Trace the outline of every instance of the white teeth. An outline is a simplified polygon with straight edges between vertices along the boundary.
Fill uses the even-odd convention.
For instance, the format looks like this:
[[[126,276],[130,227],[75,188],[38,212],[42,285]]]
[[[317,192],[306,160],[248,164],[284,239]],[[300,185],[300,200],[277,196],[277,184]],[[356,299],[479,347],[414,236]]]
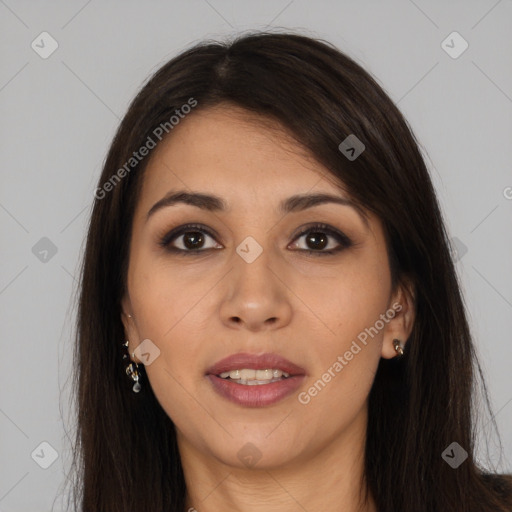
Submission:
[[[239,378],[242,380],[251,380],[256,378],[256,370],[252,369],[243,369],[239,371]],[[230,373],[230,378],[233,378],[231,374]]]
[[[237,383],[249,385],[263,384],[279,380],[283,377],[285,378],[289,377],[289,373],[283,371],[278,369],[265,369],[261,370],[247,369],[239,369],[235,370],[220,373],[220,377],[225,379],[229,377],[230,379],[239,381]]]
[[[273,371],[270,369],[266,369],[262,370],[257,370],[256,372],[256,376],[255,376],[257,380],[269,380],[273,378]]]

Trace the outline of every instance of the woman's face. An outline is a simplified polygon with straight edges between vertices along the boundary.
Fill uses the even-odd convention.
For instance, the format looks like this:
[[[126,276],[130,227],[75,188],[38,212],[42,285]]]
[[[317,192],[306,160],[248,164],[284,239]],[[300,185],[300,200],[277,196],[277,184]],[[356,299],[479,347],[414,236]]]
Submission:
[[[412,327],[412,310],[400,288],[393,296],[384,236],[380,220],[366,211],[367,220],[351,205],[296,198],[324,194],[349,199],[320,164],[305,154],[304,150],[275,125],[263,124],[256,117],[238,108],[225,106],[192,113],[175,126],[167,140],[152,153],[134,219],[128,274],[128,292],[123,301],[123,319],[131,353],[138,348],[136,362],[144,361],[149,382],[161,406],[175,423],[181,452],[234,466],[282,467],[307,461],[335,444],[348,447],[364,437],[367,399],[380,358],[395,357],[392,338],[406,339]],[[189,204],[178,199],[151,209],[165,197],[178,192],[214,196]],[[238,353],[247,357],[213,368],[217,362]],[[187,224],[199,224],[170,237],[165,235]],[[229,374],[239,380],[225,379],[228,370],[261,370]],[[279,375],[288,368],[289,378]],[[269,359],[253,359],[265,353]]]

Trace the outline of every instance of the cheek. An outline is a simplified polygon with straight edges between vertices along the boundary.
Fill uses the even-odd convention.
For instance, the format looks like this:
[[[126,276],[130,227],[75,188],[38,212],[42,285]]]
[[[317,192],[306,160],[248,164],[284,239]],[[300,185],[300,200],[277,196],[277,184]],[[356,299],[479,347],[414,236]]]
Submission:
[[[190,407],[190,398],[184,390],[190,388],[190,382],[198,377],[201,348],[199,332],[205,315],[201,315],[201,300],[205,294],[205,287],[198,280],[190,279],[160,263],[153,262],[149,265],[143,267],[144,261],[140,260],[133,265],[130,293],[132,305],[137,314],[138,343],[148,338],[155,345],[158,356],[150,364],[145,366],[145,371],[155,394],[167,413],[171,416],[175,406]]]
[[[317,428],[325,428],[326,423],[333,429],[350,421],[364,405],[373,382],[381,356],[383,330],[374,326],[381,326],[380,315],[386,311],[388,288],[375,286],[375,280],[354,279],[326,284],[323,299],[317,296],[317,307],[322,319],[330,329],[319,329],[310,352],[312,371],[298,399],[299,403],[303,405],[309,417],[313,417]]]
[[[201,303],[214,281],[211,273],[200,272],[202,277],[198,278],[198,271],[200,267],[185,263],[172,265],[163,258],[157,260],[149,256],[139,261],[133,268],[133,279],[130,294],[135,309],[140,312],[139,316],[142,322],[141,327],[148,338],[150,332],[155,338],[163,340],[172,339],[176,330],[179,329],[181,323],[187,323],[190,313],[201,308]]]
[[[319,340],[325,349],[324,353],[329,353],[328,347],[341,349],[361,332],[375,324],[381,314],[385,312],[387,308],[391,284],[389,270],[385,265],[385,261],[379,261],[372,252],[366,250],[365,254],[355,254],[344,261],[343,265],[330,269],[322,275],[314,274],[307,276],[295,277],[293,281],[293,291],[309,309],[310,329],[314,326],[315,330],[325,333]]]
[[[377,260],[361,260],[354,260],[343,269],[320,281],[310,280],[297,283],[298,292],[314,316],[310,316],[308,324],[304,323],[302,332],[308,332],[311,343],[309,350],[314,360],[313,371],[309,380],[314,387],[305,399],[311,398],[317,405],[328,406],[330,399],[362,403],[371,386],[381,356],[382,340],[385,324],[380,317],[387,311],[390,288],[390,278],[388,269]]]
[[[148,338],[158,347],[159,355],[145,370],[150,385],[159,403],[179,429],[186,429],[188,424],[205,424],[208,420],[205,410],[194,397],[199,377],[203,369],[201,365],[205,336],[204,330],[205,317],[202,300],[205,296],[205,283],[180,275],[177,271],[155,266],[149,271],[140,272],[134,281],[132,292],[134,307],[138,313],[138,325],[140,341]]]

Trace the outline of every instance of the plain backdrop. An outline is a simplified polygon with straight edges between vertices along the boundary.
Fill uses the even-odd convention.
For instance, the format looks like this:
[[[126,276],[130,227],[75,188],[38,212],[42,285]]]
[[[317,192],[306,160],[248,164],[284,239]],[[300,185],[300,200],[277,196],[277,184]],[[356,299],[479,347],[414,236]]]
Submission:
[[[491,443],[479,442],[479,454],[502,472],[512,471],[512,380],[511,375],[512,331],[512,0],[451,0],[329,1],[285,0],[243,1],[238,0],[112,1],[46,1],[0,0],[0,80],[1,158],[0,218],[1,234],[0,299],[1,350],[0,377],[0,512],[62,510],[56,499],[71,457],[67,435],[73,436],[72,412],[68,406],[78,264],[98,178],[111,139],[133,96],[147,77],[173,56],[204,38],[220,38],[251,29],[282,27],[329,40],[370,71],[401,109],[419,140],[434,182],[453,244],[469,317],[487,382],[494,415],[501,434],[505,457],[501,459],[489,415],[482,417],[480,429],[491,436]]]

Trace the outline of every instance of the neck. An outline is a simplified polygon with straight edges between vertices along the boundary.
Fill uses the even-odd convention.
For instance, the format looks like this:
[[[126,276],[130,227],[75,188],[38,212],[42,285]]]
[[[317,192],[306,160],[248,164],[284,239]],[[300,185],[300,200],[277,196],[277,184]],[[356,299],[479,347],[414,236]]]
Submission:
[[[186,441],[178,431],[178,441],[187,490],[186,512],[216,512],[220,510],[251,512],[260,512],[263,506],[266,512],[296,510],[342,510],[346,512],[376,512],[376,508],[371,494],[365,502],[364,489],[364,453],[366,432],[367,410],[363,408],[352,424],[346,427],[342,433],[338,433],[318,451],[312,456],[299,455],[281,466],[261,468],[240,468],[225,464],[203,450],[198,450]]]

